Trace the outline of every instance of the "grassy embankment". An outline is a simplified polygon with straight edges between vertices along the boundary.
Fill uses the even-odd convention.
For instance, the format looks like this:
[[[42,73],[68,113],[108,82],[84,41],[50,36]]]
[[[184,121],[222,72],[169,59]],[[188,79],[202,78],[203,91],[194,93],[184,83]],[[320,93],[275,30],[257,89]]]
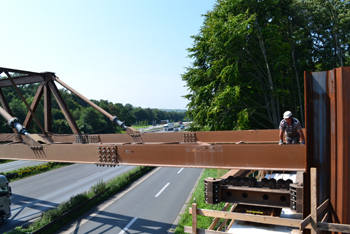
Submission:
[[[14,161],[15,160],[0,160],[0,164],[2,164]]]
[[[133,169],[106,182],[100,181],[89,190],[83,193],[74,196],[70,198],[70,200],[61,204],[57,207],[42,214],[41,217],[27,227],[17,227],[13,230],[6,234],[22,234],[31,233],[50,223],[51,222],[74,208],[90,199],[96,195],[107,189],[103,194],[91,202],[79,209],[78,210],[59,222],[43,233],[52,233],[56,231],[64,225],[77,218],[83,214],[91,208],[97,205],[106,200],[120,191],[137,179],[141,177],[153,169],[152,167],[137,167]]]
[[[197,208],[204,209],[221,210],[226,203],[222,203],[214,205],[210,205],[205,203],[204,180],[205,178],[210,177],[218,178],[225,174],[228,170],[209,169],[205,169],[192,196],[183,215],[182,215],[178,225],[175,230],[176,234],[184,234],[184,226],[192,226],[192,215],[189,215],[188,208],[192,206],[194,199],[197,204]],[[198,228],[207,229],[214,219],[210,217],[197,216],[197,222]]]
[[[55,169],[69,165],[71,165],[71,163],[60,163],[49,162],[38,165],[27,167],[25,167],[11,171],[7,172],[0,172],[0,174],[5,175],[8,179],[11,182],[31,176],[46,172],[51,170]]]

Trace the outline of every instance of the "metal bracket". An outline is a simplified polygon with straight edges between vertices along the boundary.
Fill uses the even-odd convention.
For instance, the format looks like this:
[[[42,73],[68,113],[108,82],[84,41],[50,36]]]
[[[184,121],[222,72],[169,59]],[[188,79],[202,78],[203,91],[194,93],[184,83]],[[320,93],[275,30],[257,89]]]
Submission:
[[[88,135],[88,142],[91,143],[99,143],[100,141],[100,135]]]
[[[75,143],[82,144],[84,144],[88,142],[88,136],[86,135],[80,134],[76,134],[75,137]]]
[[[24,140],[29,147],[34,150],[39,150],[43,149],[43,147],[39,142],[34,139],[29,135],[26,135],[25,138],[25,140]]]
[[[114,168],[117,164],[117,148],[114,146],[100,146],[98,147],[97,148],[97,160],[96,165],[99,166],[105,166],[105,165],[109,167],[110,165],[111,167],[114,166]]]
[[[135,143],[136,142],[142,143],[143,141],[141,135],[142,134],[130,134],[130,135]]]
[[[194,132],[185,132],[187,133],[183,133],[183,142],[186,143],[196,143],[196,133]]]

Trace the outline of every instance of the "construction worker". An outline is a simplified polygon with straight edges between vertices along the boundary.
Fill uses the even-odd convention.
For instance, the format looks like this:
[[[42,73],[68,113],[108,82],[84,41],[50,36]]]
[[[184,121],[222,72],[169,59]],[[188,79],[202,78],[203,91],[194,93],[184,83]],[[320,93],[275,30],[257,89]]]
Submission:
[[[280,131],[279,136],[279,145],[283,145],[283,135],[285,131],[286,137],[286,143],[289,144],[298,144],[301,137],[301,141],[300,144],[304,145],[305,143],[305,139],[300,122],[295,118],[293,118],[292,112],[288,111],[287,111],[283,113],[283,118],[280,123],[279,127]]]

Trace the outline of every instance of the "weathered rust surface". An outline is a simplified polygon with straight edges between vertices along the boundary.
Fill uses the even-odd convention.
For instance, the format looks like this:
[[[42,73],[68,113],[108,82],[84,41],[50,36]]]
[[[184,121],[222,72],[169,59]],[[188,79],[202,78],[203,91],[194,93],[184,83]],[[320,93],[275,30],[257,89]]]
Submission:
[[[336,164],[337,178],[336,182],[337,186],[336,209],[336,213],[339,219],[340,223],[345,224],[350,224],[350,217],[348,213],[350,209],[349,197],[350,193],[350,187],[348,182],[350,166],[349,155],[350,153],[349,148],[350,140],[349,136],[350,130],[349,120],[350,112],[350,67],[344,67],[336,69],[336,101],[337,105],[336,110],[337,115],[336,126],[336,138],[337,146],[336,150],[337,160]]]
[[[337,205],[337,197],[336,199],[337,193],[337,98],[336,93],[337,95],[336,84],[336,78],[337,70],[336,69],[329,71],[328,88],[328,93],[330,101],[329,100],[330,110],[330,202],[335,210]],[[339,223],[339,220],[335,212],[331,212],[333,222]]]
[[[36,94],[30,107],[34,114],[38,106],[43,93],[43,85],[40,85],[37,90]],[[27,114],[25,121],[23,122],[23,126],[27,128],[28,128],[30,124],[33,117],[29,111]]]
[[[16,85],[23,85],[27,84],[38,83],[44,80],[43,76],[39,74],[37,75],[30,76],[18,77],[13,77],[13,81],[14,81]],[[12,86],[12,84],[10,80],[8,79],[0,79],[0,87],[7,87]]]
[[[278,143],[278,139],[279,129],[274,129],[272,130],[255,130],[233,131],[202,132],[196,132],[196,141],[212,144],[224,143],[225,144],[234,144],[240,141],[251,143],[251,142],[258,143],[264,143],[273,142]],[[142,135],[143,140],[147,143],[154,142],[184,142],[184,134],[189,133],[189,132],[163,132],[159,133],[146,133]],[[126,134],[101,134],[100,137],[102,143],[129,143],[133,142],[132,137]],[[74,142],[74,134],[52,134],[52,138],[54,142]],[[0,134],[0,142],[3,137],[8,134]]]
[[[253,188],[249,188],[229,186],[221,186],[221,202],[226,202],[242,204],[247,204],[276,207],[281,207],[290,208],[290,190],[271,189]]]
[[[115,144],[58,144],[44,145],[43,150],[32,150],[27,145],[17,144],[11,145],[0,145],[0,158],[4,159],[27,160],[52,161],[82,163],[96,163],[98,160],[98,147],[107,147],[115,146],[118,154],[118,163],[121,165],[141,165],[158,166],[181,167],[217,168],[234,169],[262,169],[275,170],[280,169],[292,171],[305,171],[305,146],[299,145],[288,145],[284,146],[274,145],[215,145],[205,146],[194,144],[134,144],[121,145]]]
[[[34,112],[29,105],[23,95],[20,90],[17,86],[17,85],[12,78],[12,77],[9,72],[5,70],[6,71],[4,71],[8,78],[11,82],[16,91],[20,97],[22,101],[25,105],[28,111],[34,119],[39,127],[42,131],[43,133],[45,132],[43,127],[42,126],[40,122],[36,116]]]
[[[49,86],[46,83],[44,86],[44,122],[45,132],[52,132],[52,110],[51,95],[52,97]]]
[[[307,134],[307,169],[306,178],[304,179],[304,183],[308,183],[309,179],[310,168],[314,167],[318,168],[318,172],[317,176],[318,182],[318,206],[329,197],[330,173],[330,147],[329,120],[330,116],[329,105],[329,98],[327,93],[328,87],[328,72],[313,72],[311,73],[306,73],[305,82],[306,80],[305,87],[306,124]],[[307,216],[310,212],[306,210],[308,209],[310,200],[308,192],[305,193],[304,206],[306,209],[305,215]],[[309,189],[305,190],[309,192]]]
[[[57,87],[52,80],[49,80],[48,83],[49,86],[51,91],[53,94],[57,102],[67,121],[71,129],[74,134],[81,134],[81,133],[72,115],[62,97]]]
[[[350,115],[350,67],[342,67],[330,71],[324,72],[305,73],[306,123],[306,127],[308,136],[307,153],[307,168],[304,180],[305,189],[304,202],[304,216],[310,213],[308,204],[310,203],[309,184],[309,167],[318,167],[318,180],[319,188],[317,193],[319,197],[318,204],[329,198],[333,211],[333,221],[345,224],[350,224],[350,216],[348,212],[350,205],[349,201],[350,187],[348,182],[350,165],[348,145],[350,144],[349,134],[350,128],[348,116]]]

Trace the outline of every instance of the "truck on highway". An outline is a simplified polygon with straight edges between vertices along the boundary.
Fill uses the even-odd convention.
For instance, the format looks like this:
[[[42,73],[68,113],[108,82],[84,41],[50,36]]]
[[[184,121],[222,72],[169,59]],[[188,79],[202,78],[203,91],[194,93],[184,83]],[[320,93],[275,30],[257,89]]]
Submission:
[[[5,218],[9,218],[11,215],[11,207],[10,209],[11,201],[11,194],[12,196],[11,188],[7,179],[4,175],[0,175],[0,224],[2,223]]]
[[[166,131],[170,131],[174,129],[174,123],[169,123],[164,125],[164,130]]]

